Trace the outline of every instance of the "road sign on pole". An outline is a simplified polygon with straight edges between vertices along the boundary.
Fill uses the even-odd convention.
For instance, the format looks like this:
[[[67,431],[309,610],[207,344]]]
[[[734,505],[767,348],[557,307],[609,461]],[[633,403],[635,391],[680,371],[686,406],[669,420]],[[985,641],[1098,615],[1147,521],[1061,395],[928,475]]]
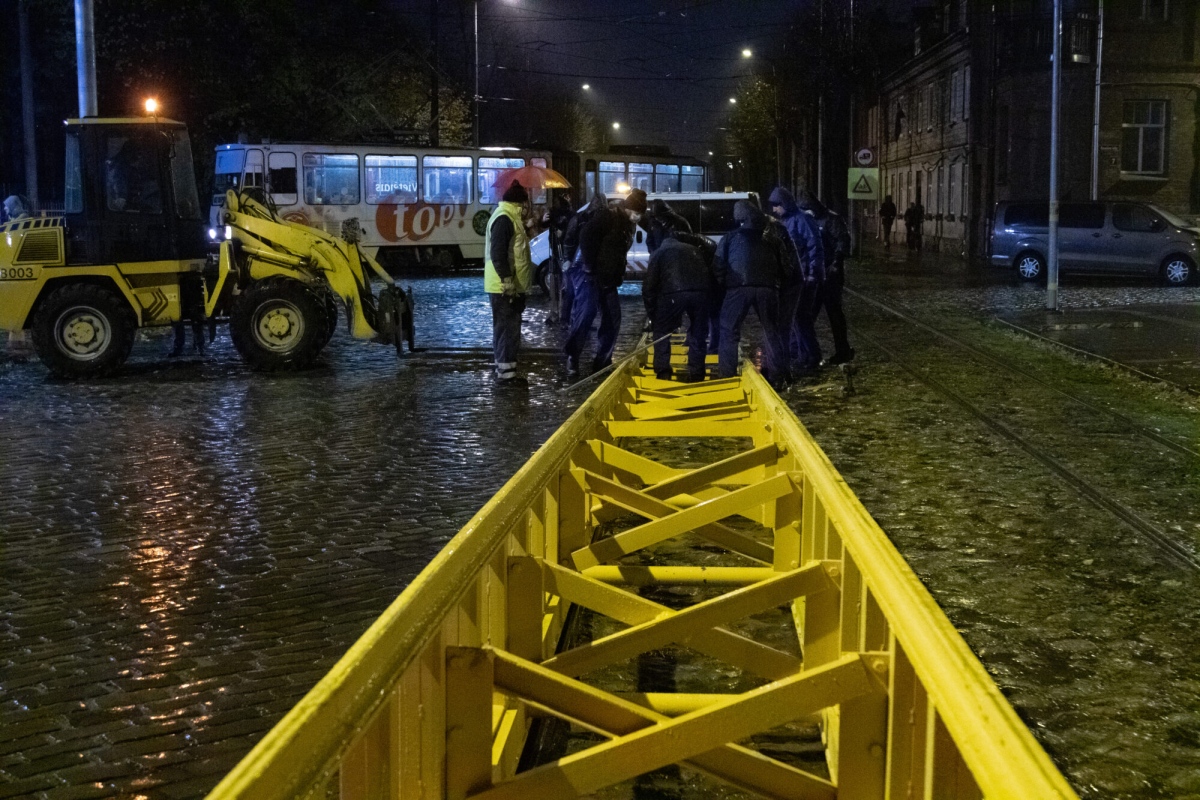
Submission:
[[[850,200],[879,200],[879,168],[850,168],[848,172],[847,195]]]
[[[864,147],[856,151],[855,156],[856,163],[861,167],[870,167],[874,165],[874,154],[872,149]]]

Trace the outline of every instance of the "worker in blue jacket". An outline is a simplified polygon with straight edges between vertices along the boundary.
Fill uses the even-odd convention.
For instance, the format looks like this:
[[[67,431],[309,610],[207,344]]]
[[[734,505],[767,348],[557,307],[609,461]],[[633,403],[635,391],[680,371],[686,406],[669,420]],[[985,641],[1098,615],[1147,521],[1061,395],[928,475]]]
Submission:
[[[814,325],[821,288],[825,278],[825,257],[820,231],[813,217],[801,210],[791,192],[778,186],[770,195],[769,202],[775,215],[783,225],[794,244],[799,258],[800,275],[797,284],[784,298],[784,318],[789,318],[791,331],[789,352],[802,374],[815,372],[820,364],[820,352]]]

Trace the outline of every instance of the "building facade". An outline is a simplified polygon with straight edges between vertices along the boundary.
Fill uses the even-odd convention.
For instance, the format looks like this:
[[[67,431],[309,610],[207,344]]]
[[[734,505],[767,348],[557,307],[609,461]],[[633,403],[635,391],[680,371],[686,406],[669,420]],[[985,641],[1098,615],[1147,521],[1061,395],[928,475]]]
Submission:
[[[997,201],[1046,199],[1049,192],[1052,20],[1052,0],[940,0],[934,7],[914,4],[909,22],[914,32],[912,51],[880,80],[876,96],[864,99],[855,138],[869,143],[879,155],[882,192],[891,195],[901,212],[913,202],[924,206],[924,240],[930,249],[973,255],[984,255]],[[1197,129],[1197,110],[1200,105],[1200,3],[1169,0],[1064,0],[1060,134],[1060,199],[1126,199],[1147,201],[1180,215],[1200,214],[1200,133]],[[868,231],[873,218],[861,220]]]

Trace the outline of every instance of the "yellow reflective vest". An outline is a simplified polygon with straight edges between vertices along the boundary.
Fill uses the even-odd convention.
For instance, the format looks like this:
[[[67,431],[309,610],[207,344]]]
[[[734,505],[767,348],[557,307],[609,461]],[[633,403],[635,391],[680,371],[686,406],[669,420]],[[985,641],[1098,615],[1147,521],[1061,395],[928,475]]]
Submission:
[[[518,294],[527,293],[532,283],[532,268],[529,242],[519,204],[510,202],[500,202],[487,222],[484,247],[485,284],[484,288],[486,293],[502,293],[503,289],[500,278],[491,259],[492,226],[500,216],[506,216],[511,220],[514,231],[512,242],[512,260],[514,285]]]

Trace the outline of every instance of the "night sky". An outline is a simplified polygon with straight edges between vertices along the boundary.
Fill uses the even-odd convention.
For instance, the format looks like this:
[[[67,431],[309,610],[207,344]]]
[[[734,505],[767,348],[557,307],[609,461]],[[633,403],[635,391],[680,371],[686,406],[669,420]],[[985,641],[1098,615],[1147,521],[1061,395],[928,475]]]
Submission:
[[[521,139],[529,129],[529,120],[543,110],[545,93],[555,91],[584,100],[612,135],[611,122],[622,125],[614,140],[617,144],[668,144],[673,152],[705,157],[730,110],[729,98],[755,68],[753,59],[742,58],[742,48],[750,48],[757,58],[778,56],[789,16],[812,0],[606,0],[482,0],[480,7],[480,92],[486,104],[482,113],[483,144]],[[470,6],[450,0],[438,0],[442,72],[470,88],[472,25]],[[429,29],[431,0],[402,0],[398,6],[415,27]]]

